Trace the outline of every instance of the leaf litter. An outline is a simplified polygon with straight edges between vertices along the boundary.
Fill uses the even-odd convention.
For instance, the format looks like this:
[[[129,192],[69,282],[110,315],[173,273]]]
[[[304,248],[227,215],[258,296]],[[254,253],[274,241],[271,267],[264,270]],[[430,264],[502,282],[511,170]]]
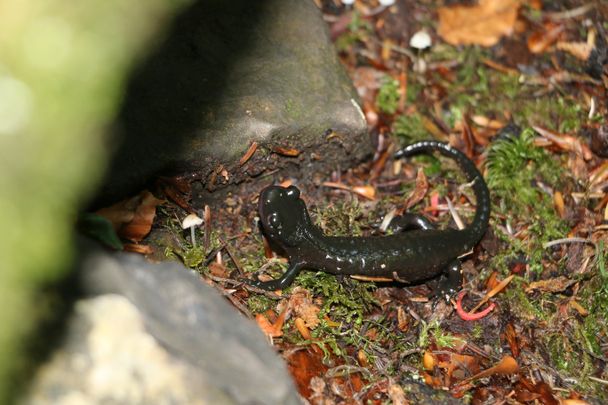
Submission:
[[[405,0],[381,8],[375,0],[358,0],[348,7],[335,0],[315,0],[327,20],[344,66],[353,79],[377,149],[373,160],[315,181],[298,180],[272,173],[254,185],[246,182],[238,192],[228,193],[221,204],[193,208],[188,177],[160,179],[157,189],[102,210],[122,239],[162,252],[166,259],[180,260],[200,273],[203,280],[218,288],[241,312],[253,318],[285,360],[301,395],[311,403],[418,403],[430,399],[446,403],[460,398],[472,403],[602,403],[608,400],[608,272],[606,266],[608,235],[608,175],[598,134],[604,133],[608,76],[605,35],[608,6],[601,3],[521,1],[509,0],[450,1],[443,5]],[[450,208],[467,223],[475,213],[474,201],[452,162],[430,156],[395,162],[390,157],[399,145],[430,138],[449,142],[474,160],[488,182],[493,200],[492,224],[483,240],[462,262],[467,296],[453,303],[431,298],[427,285],[404,286],[379,280],[363,281],[304,271],[286,291],[268,292],[243,284],[243,277],[277,278],[286,268],[286,263],[260,236],[256,221],[257,192],[269,183],[297,184],[318,225],[332,235],[379,235],[387,228],[382,219],[405,211],[423,213],[441,229],[454,226]],[[252,145],[239,161],[243,167],[255,164],[255,157],[272,153],[289,160],[305,152],[282,145]],[[204,228],[195,230],[204,246],[195,246],[178,224],[189,212],[205,218]],[[431,44],[424,49],[410,48],[410,40],[417,31],[427,33]],[[218,181],[233,176],[223,165],[215,169]],[[478,309],[493,308],[478,317]]]

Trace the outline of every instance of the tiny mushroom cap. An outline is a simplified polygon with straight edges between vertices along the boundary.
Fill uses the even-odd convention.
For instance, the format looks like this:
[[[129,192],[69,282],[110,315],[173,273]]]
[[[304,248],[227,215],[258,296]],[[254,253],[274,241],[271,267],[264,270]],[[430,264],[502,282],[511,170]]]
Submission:
[[[411,47],[417,49],[421,50],[429,47],[433,44],[430,36],[425,30],[420,30],[414,34],[411,38],[409,43]]]
[[[379,0],[379,4],[382,6],[392,6],[395,2],[395,0]]]
[[[351,5],[353,4],[355,0],[342,0],[342,3],[345,5]]]
[[[183,220],[181,225],[183,229],[185,229],[200,225],[203,223],[203,219],[199,218],[196,214],[190,214]]]

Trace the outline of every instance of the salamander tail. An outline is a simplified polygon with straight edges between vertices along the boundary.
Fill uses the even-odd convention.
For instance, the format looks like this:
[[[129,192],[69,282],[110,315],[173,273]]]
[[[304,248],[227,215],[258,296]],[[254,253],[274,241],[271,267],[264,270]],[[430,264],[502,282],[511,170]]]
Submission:
[[[445,143],[434,141],[422,141],[407,146],[395,153],[395,158],[401,158],[411,156],[423,152],[430,152],[437,151],[443,155],[454,159],[464,173],[468,181],[472,182],[472,186],[477,200],[476,214],[472,222],[464,231],[470,233],[473,245],[471,247],[481,239],[488,226],[491,206],[490,201],[489,191],[481,174],[471,160],[458,150],[451,147]]]

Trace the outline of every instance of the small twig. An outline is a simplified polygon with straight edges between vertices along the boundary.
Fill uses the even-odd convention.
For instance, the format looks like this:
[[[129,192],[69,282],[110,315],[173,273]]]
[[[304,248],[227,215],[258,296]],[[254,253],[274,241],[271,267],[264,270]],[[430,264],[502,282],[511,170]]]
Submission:
[[[233,293],[226,290],[222,291],[222,295],[223,295],[229,299],[233,305],[237,308],[245,315],[249,318],[253,318],[253,316],[251,312],[237,299],[232,295]]]
[[[588,376],[589,379],[593,381],[601,384],[608,385],[608,380],[601,379],[593,376]]]
[[[211,228],[211,214],[210,209],[208,205],[204,205],[204,212],[203,216],[204,222],[203,232],[204,230],[203,243],[203,252],[207,252],[209,248],[210,244]]]
[[[356,373],[360,373],[364,375],[369,378],[371,377],[371,372],[366,368],[358,366],[349,365],[343,364],[345,365],[340,365],[330,369],[326,372],[326,376],[331,378],[333,377],[340,376],[342,377],[347,375]]]
[[[446,200],[450,214],[451,214],[459,230],[461,230],[465,228],[465,226],[462,220],[458,214],[454,206],[449,198],[446,198]]]
[[[237,270],[241,276],[244,276],[244,272],[241,264],[228,243],[223,241],[222,238],[219,238],[220,241],[224,247],[224,248],[233,262]]]
[[[573,9],[560,12],[555,12],[543,13],[546,17],[554,21],[564,20],[579,17],[584,15],[595,7],[594,3],[590,3]]]
[[[543,248],[546,249],[553,246],[561,244],[570,243],[586,243],[596,247],[595,243],[589,239],[582,238],[578,237],[572,237],[570,238],[562,238],[547,242],[543,244]]]
[[[244,288],[248,290],[256,293],[265,295],[267,297],[275,300],[279,300],[285,298],[284,296],[280,296],[275,293],[270,291],[264,290],[260,288],[252,286],[244,282],[226,278],[223,278],[209,274],[205,276],[216,282],[221,283],[225,283],[233,286],[237,288]]]

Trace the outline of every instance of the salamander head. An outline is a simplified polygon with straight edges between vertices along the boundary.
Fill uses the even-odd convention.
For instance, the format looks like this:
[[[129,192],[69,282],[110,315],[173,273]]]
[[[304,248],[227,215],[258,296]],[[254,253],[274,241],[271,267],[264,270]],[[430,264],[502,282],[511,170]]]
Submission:
[[[304,240],[305,231],[310,225],[310,219],[304,203],[300,196],[300,190],[294,186],[286,188],[275,186],[269,186],[262,191],[259,198],[259,209],[260,221],[264,232],[269,239],[283,248],[294,247],[300,244]]]

